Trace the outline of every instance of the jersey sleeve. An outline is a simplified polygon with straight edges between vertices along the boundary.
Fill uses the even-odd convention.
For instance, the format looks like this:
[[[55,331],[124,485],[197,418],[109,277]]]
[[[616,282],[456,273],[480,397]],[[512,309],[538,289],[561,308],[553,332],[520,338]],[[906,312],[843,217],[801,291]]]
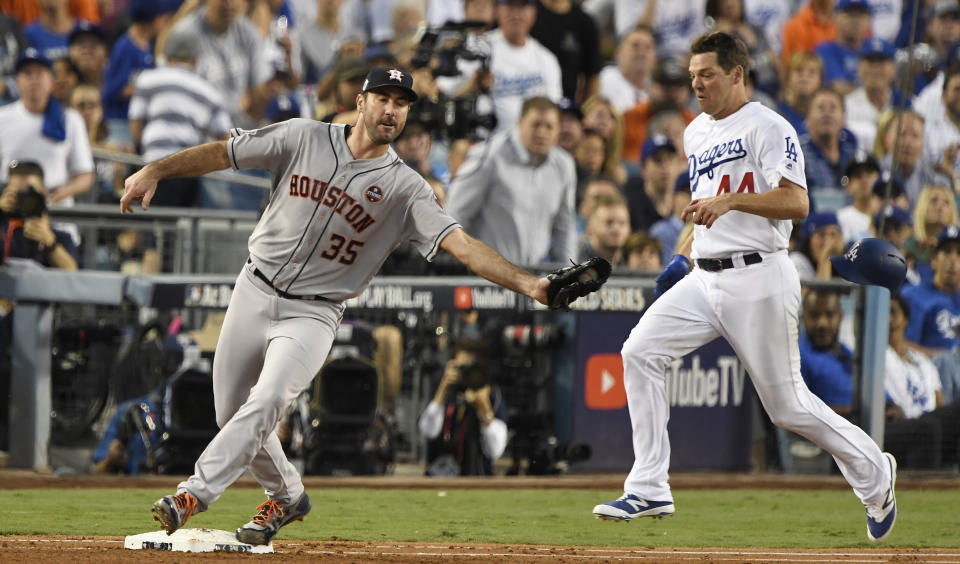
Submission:
[[[772,187],[778,186],[780,178],[784,178],[806,189],[807,184],[804,172],[805,162],[796,131],[783,119],[772,119],[756,129],[758,137],[758,152],[757,157],[761,171],[768,184]]]
[[[259,169],[266,170],[274,174],[291,158],[294,146],[299,138],[290,121],[286,121],[268,125],[260,129],[246,130],[235,128],[231,129],[227,147],[228,157],[232,168],[236,170],[247,169]]]
[[[420,253],[429,261],[433,260],[440,248],[440,244],[444,237],[460,226],[441,206],[432,189],[426,181],[420,178],[421,187],[415,189],[409,205],[407,217],[407,230],[410,239]]]

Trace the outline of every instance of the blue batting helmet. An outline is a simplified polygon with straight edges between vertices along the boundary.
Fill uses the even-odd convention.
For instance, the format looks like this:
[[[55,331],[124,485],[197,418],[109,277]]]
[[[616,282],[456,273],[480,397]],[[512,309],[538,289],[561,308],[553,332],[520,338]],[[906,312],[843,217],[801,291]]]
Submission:
[[[854,283],[878,285],[888,288],[893,294],[897,291],[905,279],[907,268],[906,261],[902,253],[895,246],[888,242],[877,238],[864,238],[857,241],[842,255],[834,255],[829,258],[835,270],[844,278]]]

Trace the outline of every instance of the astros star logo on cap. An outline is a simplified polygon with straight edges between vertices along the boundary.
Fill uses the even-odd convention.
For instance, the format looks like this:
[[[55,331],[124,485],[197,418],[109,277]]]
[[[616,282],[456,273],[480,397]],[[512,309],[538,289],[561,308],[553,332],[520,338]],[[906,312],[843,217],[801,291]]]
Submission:
[[[388,72],[388,79],[393,80],[397,80],[398,82],[402,82],[403,73],[396,69],[389,69]]]

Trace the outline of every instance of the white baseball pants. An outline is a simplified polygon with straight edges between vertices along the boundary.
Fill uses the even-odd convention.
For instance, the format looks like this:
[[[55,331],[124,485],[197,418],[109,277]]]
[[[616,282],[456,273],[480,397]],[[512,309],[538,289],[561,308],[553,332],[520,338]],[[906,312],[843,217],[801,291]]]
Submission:
[[[798,343],[798,317],[801,304],[799,276],[785,251],[764,256],[762,263],[728,269],[718,272],[709,272],[696,268],[652,304],[632,331],[622,348],[625,384],[632,427],[635,462],[625,482],[624,491],[648,500],[673,501],[668,480],[670,445],[667,430],[669,406],[665,391],[665,372],[672,362],[721,335],[729,342],[750,376],[765,409],[775,424],[804,436],[830,453],[858,497],[865,505],[882,501],[890,480],[889,469],[880,449],[865,432],[836,413],[808,390],[801,376]]]
[[[204,510],[248,469],[264,488],[267,496],[284,505],[298,500],[304,490],[301,478],[284,453],[275,431],[277,423],[287,407],[311,382],[323,365],[334,340],[344,307],[335,303],[278,298],[266,283],[253,275],[253,265],[247,264],[238,277],[224,320],[213,363],[213,379],[216,419],[221,429],[196,462],[194,474],[178,486],[178,491],[187,490],[196,497]]]

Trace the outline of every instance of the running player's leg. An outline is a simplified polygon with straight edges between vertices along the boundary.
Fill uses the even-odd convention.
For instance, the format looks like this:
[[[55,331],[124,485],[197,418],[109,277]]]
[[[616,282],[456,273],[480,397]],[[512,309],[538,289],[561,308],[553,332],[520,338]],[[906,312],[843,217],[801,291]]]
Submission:
[[[884,496],[890,483],[889,466],[879,448],[865,432],[832,410],[808,390],[801,376],[798,343],[798,319],[800,307],[800,285],[796,270],[785,253],[779,253],[765,258],[763,263],[735,271],[724,279],[723,298],[725,314],[721,312],[722,330],[750,375],[764,408],[776,425],[804,436],[830,453],[859,498],[866,504],[879,503]]]
[[[645,500],[672,501],[668,478],[670,446],[667,430],[669,407],[665,387],[665,372],[672,362],[717,337],[718,333],[714,326],[715,318],[705,294],[711,274],[695,270],[657,299],[643,315],[623,345],[624,380],[632,429],[635,461],[624,485],[625,494],[634,494]]]

